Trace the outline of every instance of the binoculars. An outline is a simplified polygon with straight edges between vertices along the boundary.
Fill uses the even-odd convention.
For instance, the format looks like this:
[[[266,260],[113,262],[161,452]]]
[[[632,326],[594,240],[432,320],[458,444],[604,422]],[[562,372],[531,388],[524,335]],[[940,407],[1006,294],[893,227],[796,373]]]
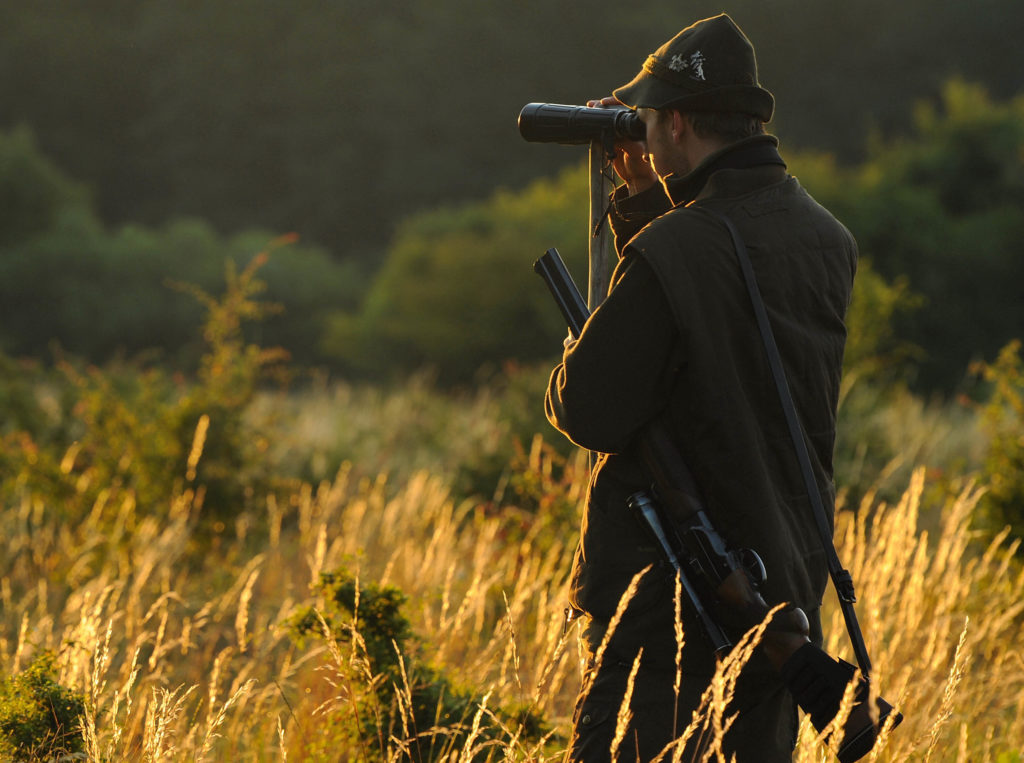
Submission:
[[[570,145],[591,143],[596,140],[610,143],[618,139],[643,140],[646,134],[645,125],[634,111],[625,107],[609,108],[593,108],[584,106],[543,103],[530,103],[523,107],[518,119],[519,133],[528,142],[557,143]]]

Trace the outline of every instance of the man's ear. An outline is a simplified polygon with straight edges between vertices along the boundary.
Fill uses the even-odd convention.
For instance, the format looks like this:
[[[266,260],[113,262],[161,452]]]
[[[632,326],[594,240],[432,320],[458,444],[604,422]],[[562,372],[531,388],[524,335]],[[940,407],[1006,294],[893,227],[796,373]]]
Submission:
[[[677,110],[671,110],[671,133],[674,141],[678,142],[686,136],[691,129],[689,119],[685,114]]]

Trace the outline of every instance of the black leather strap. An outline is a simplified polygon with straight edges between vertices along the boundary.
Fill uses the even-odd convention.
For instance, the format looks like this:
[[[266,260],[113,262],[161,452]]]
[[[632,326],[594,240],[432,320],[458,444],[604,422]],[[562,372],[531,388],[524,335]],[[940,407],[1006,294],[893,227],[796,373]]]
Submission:
[[[853,605],[856,600],[852,576],[843,566],[834,545],[831,526],[814,475],[807,446],[779,352],[748,252],[735,226],[727,216],[707,207],[697,207],[721,221],[729,231],[753,308],[768,360],[813,511],[814,518],[826,556],[829,572],[836,589],[858,663],[865,678],[869,677],[871,665]]]

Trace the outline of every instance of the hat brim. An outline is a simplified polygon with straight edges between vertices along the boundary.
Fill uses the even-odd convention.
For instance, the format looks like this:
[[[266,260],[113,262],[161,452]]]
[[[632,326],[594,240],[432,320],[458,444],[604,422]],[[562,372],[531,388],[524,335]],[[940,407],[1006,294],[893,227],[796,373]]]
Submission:
[[[774,97],[769,91],[755,85],[728,85],[689,93],[643,69],[631,82],[613,91],[613,95],[622,103],[632,109],[642,108],[661,109],[671,107],[685,111],[742,113],[757,117],[763,122],[770,122],[774,109]]]

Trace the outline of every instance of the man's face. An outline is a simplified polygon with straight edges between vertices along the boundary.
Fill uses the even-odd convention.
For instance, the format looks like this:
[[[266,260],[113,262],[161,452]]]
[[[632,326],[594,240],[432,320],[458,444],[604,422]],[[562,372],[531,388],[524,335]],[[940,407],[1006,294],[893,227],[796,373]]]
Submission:
[[[671,174],[688,174],[689,168],[681,137],[677,139],[673,134],[673,111],[659,111],[647,108],[638,108],[637,115],[645,125],[648,160],[659,177],[664,178]]]

